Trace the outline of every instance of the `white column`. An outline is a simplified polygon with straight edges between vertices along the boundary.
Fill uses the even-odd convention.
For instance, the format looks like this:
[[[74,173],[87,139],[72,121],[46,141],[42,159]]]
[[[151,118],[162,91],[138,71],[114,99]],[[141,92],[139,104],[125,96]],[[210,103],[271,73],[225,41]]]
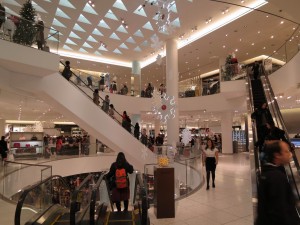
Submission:
[[[231,111],[227,111],[222,113],[221,122],[222,144],[222,153],[227,154],[232,154],[233,152],[232,133],[232,126],[233,114]]]
[[[160,132],[160,120],[156,119],[155,122],[155,137],[157,137]]]
[[[90,136],[90,144],[89,151],[89,155],[95,155],[97,150],[96,147],[96,138],[94,136]]]
[[[133,61],[132,63],[132,67],[131,84],[131,91],[133,91],[134,95],[134,96],[139,95],[140,95],[141,91],[141,69],[140,62],[138,61]]]
[[[4,119],[0,119],[0,137],[5,135],[5,120]]]
[[[175,98],[175,102],[177,106],[175,110],[175,118],[173,119],[169,119],[167,122],[167,141],[169,145],[177,146],[176,145],[176,143],[179,142],[179,128],[178,97],[178,81],[179,77],[178,68],[178,56],[177,43],[176,39],[171,39],[166,41],[166,83],[167,95],[170,96],[174,96]]]

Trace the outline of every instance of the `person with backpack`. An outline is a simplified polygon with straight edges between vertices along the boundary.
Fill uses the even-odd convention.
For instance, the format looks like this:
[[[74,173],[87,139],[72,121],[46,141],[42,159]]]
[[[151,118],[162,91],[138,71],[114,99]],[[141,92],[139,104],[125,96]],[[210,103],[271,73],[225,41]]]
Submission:
[[[108,173],[106,176],[107,181],[112,180],[111,184],[112,194],[112,202],[116,204],[117,210],[119,212],[121,212],[121,201],[125,202],[124,203],[124,212],[128,212],[129,195],[130,197],[129,183],[128,174],[132,174],[133,172],[133,166],[127,162],[127,161],[123,152],[119,152],[116,159],[116,162],[112,163],[112,164]]]
[[[70,61],[66,61],[65,64],[66,64],[64,69],[62,73],[63,77],[64,77],[69,81],[72,75],[72,73],[70,67]]]

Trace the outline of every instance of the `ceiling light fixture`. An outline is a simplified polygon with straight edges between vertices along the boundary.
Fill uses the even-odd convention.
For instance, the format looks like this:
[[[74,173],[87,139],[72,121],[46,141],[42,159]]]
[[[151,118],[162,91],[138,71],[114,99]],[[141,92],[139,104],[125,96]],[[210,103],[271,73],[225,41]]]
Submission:
[[[95,5],[93,1],[89,0],[88,3],[93,7],[95,7]]]
[[[206,25],[207,24],[211,23],[212,21],[212,17],[211,17],[205,20]]]

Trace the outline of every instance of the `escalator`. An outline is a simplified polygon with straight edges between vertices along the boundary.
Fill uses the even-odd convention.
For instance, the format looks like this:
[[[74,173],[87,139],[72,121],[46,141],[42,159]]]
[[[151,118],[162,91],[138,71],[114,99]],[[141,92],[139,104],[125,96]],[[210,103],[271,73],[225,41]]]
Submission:
[[[130,192],[133,193],[128,201],[131,203],[128,212],[114,212],[114,208],[110,196],[110,192],[103,173],[97,181],[95,176],[91,174],[87,176],[75,190],[71,194],[69,199],[64,193],[70,193],[70,189],[64,179],[59,176],[53,176],[27,188],[23,192],[20,197],[16,208],[15,217],[15,225],[80,225],[131,224],[149,225],[148,210],[148,205],[145,188],[143,182],[139,173],[133,173],[130,177]]]

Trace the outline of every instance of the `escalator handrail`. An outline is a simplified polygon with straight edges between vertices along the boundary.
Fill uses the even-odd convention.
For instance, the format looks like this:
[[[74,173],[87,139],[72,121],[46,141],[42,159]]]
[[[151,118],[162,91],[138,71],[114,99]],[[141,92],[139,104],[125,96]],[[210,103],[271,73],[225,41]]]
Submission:
[[[73,75],[82,82],[85,86],[87,88],[93,92],[95,91],[83,81],[79,76],[75,74],[72,70],[77,70],[73,68],[72,67],[71,73],[72,71],[72,75]],[[79,88],[77,84],[71,80],[68,81],[70,82],[74,85],[93,101],[93,99],[85,92],[80,88]],[[114,108],[113,107],[114,112],[115,112],[122,118],[124,117]],[[134,131],[134,127],[130,122],[131,128],[131,130]],[[113,120],[120,124],[122,124],[119,121],[113,118]],[[64,63],[60,61],[60,65],[61,63],[64,67],[65,65]],[[102,101],[105,101],[100,95],[99,96]],[[102,106],[97,106],[101,109],[102,111],[101,107]],[[85,73],[80,71],[79,71],[81,73]],[[133,135],[132,132],[131,135]],[[87,75],[89,75],[88,73]]]
[[[270,105],[275,106],[275,109],[277,113],[280,124],[282,128],[285,132],[285,136],[289,143],[291,143],[291,141],[288,134],[287,128],[286,128],[284,120],[280,110],[280,108],[276,99],[275,100],[275,95],[269,79],[267,75],[265,74],[266,83],[267,83],[270,93],[271,97],[274,101],[273,104]],[[298,160],[296,156],[294,148],[291,148],[292,154],[293,154],[293,158],[295,163],[295,165],[299,174],[300,174],[300,168]]]
[[[15,225],[21,225],[20,222],[22,208],[25,200],[29,192],[30,192],[39,186],[49,181],[57,178],[61,180],[65,186],[69,188],[69,186],[62,176],[57,175],[53,175],[42,181],[37,183],[37,184],[32,185],[24,190],[19,199],[17,205],[15,213]]]
[[[96,199],[97,195],[97,191],[98,191],[100,186],[103,180],[104,182],[105,180],[105,175],[107,175],[103,173],[98,180],[94,187],[92,191],[90,205],[90,209],[89,213],[90,217],[90,225],[95,225],[95,205],[97,200]]]
[[[72,195],[70,211],[70,223],[71,225],[75,225],[76,223],[76,214],[77,210],[76,209],[77,203],[77,199],[78,195],[83,187],[85,186],[87,182],[89,182],[92,177],[94,177],[94,175],[93,174],[89,174],[81,183],[75,190]]]
[[[148,217],[148,209],[149,207],[147,193],[146,189],[145,184],[143,181],[142,176],[140,172],[137,172],[136,175],[136,179],[134,193],[133,203],[135,203],[136,197],[137,194],[139,194],[142,200],[142,209],[140,217],[141,223],[141,225],[147,225]],[[138,184],[139,186],[139,193],[137,193],[137,188]]]

